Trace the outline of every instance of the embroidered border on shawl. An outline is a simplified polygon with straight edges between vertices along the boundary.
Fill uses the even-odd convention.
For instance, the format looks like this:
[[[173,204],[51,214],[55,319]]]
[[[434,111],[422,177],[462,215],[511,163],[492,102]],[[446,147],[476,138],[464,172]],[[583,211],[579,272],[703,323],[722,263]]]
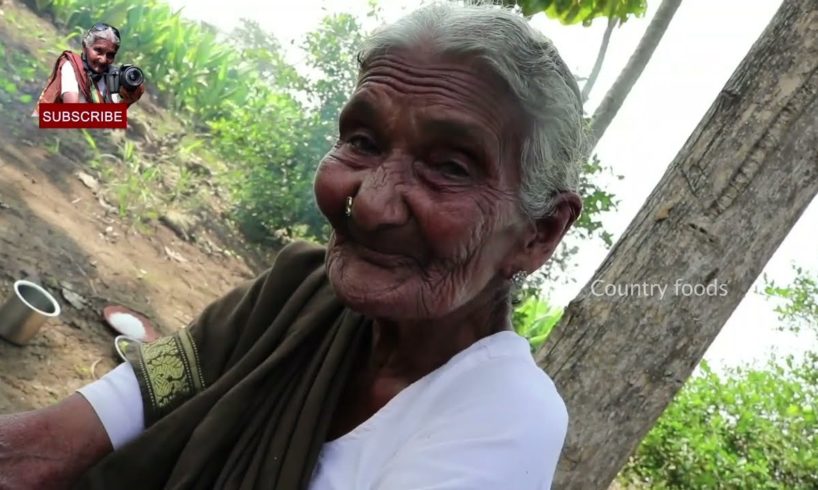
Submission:
[[[181,329],[175,335],[162,338],[126,353],[135,371],[142,395],[145,412],[146,426],[151,424],[204,389],[205,384],[199,362],[198,352],[193,339],[187,329]]]

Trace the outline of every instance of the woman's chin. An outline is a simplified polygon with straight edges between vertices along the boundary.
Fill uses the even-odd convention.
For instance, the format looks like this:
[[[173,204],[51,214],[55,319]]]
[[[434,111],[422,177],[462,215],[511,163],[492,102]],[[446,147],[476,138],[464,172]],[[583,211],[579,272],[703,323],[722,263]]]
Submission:
[[[406,281],[402,281],[395,277],[391,277],[386,273],[373,275],[371,270],[366,276],[357,274],[354,267],[335,270],[331,266],[328,271],[330,281],[339,300],[352,310],[372,318],[408,318],[416,315],[417,304],[414,299],[417,295]]]
[[[354,275],[344,274],[340,277],[336,277],[330,272],[330,280],[338,298],[351,309],[367,316],[382,318],[386,315],[396,315],[405,310],[408,295],[403,293],[401,285],[390,281],[386,283],[372,279],[366,280],[357,279]]]

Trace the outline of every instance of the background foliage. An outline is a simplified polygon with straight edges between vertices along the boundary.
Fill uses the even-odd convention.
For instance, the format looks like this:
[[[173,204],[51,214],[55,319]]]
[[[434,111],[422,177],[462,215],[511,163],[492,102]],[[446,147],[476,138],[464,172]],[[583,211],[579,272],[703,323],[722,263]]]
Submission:
[[[551,305],[549,301],[536,295],[530,295],[515,308],[513,316],[513,323],[516,332],[528,339],[533,352],[537,350],[545,341],[550,333],[561,318],[564,310],[561,308]]]
[[[755,489],[805,490],[818,488],[818,437],[816,433],[818,393],[818,365],[814,356],[803,360],[770,361],[765,366],[737,368],[719,376],[704,362],[699,374],[690,379],[683,389],[642,442],[623,472],[623,480],[656,489]]]
[[[803,357],[772,357],[761,366],[744,366],[719,374],[703,362],[699,373],[690,379],[639,446],[618,478],[623,484],[650,489],[768,489],[806,490],[818,488],[818,352],[809,352]],[[787,287],[767,282],[765,290],[770,300],[776,301],[782,328],[810,333],[818,338],[818,311],[814,307],[818,296],[816,276],[796,267],[796,277]]]
[[[557,20],[566,25],[581,23],[588,26],[593,19],[601,17],[618,19],[622,23],[632,16],[640,17],[644,15],[647,9],[647,0],[503,0],[505,5],[517,5],[527,17],[541,12],[549,17]]]

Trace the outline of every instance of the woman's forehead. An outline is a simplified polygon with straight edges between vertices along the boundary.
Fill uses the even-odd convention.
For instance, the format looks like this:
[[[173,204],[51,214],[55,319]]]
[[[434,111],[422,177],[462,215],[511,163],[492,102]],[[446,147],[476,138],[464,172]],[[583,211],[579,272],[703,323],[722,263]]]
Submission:
[[[527,118],[511,92],[502,80],[477,64],[460,59],[398,54],[389,54],[372,59],[362,71],[358,85],[343,113],[374,119],[389,114],[394,118],[411,113],[417,120],[417,124],[449,130],[460,136],[470,136],[484,141],[488,138],[504,141],[517,138],[522,132]]]
[[[91,45],[92,48],[96,48],[115,53],[118,51],[119,47],[111,41],[107,39],[101,38],[95,40]]]
[[[493,73],[480,63],[466,57],[445,56],[436,54],[395,52],[370,59],[362,70],[359,78],[358,89],[365,88],[367,84],[386,84],[399,94],[408,95],[459,99],[467,103],[466,109],[478,110],[485,109],[490,115],[497,116],[501,112],[507,112],[517,107],[513,95],[501,78]]]

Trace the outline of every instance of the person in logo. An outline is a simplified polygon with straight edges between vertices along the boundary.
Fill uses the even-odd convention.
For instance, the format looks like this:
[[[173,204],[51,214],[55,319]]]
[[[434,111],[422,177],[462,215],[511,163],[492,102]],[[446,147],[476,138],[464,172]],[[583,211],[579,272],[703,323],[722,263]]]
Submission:
[[[121,38],[118,29],[105,23],[98,23],[85,33],[82,39],[82,50],[80,55],[66,49],[60,56],[55,63],[45,88],[41,94],[33,114],[37,116],[40,103],[125,103],[129,106],[139,100],[144,92],[144,86],[141,82],[141,70],[135,80],[139,84],[119,83],[119,89],[111,90],[110,83],[112,74],[120,72],[112,66],[121,43]]]

